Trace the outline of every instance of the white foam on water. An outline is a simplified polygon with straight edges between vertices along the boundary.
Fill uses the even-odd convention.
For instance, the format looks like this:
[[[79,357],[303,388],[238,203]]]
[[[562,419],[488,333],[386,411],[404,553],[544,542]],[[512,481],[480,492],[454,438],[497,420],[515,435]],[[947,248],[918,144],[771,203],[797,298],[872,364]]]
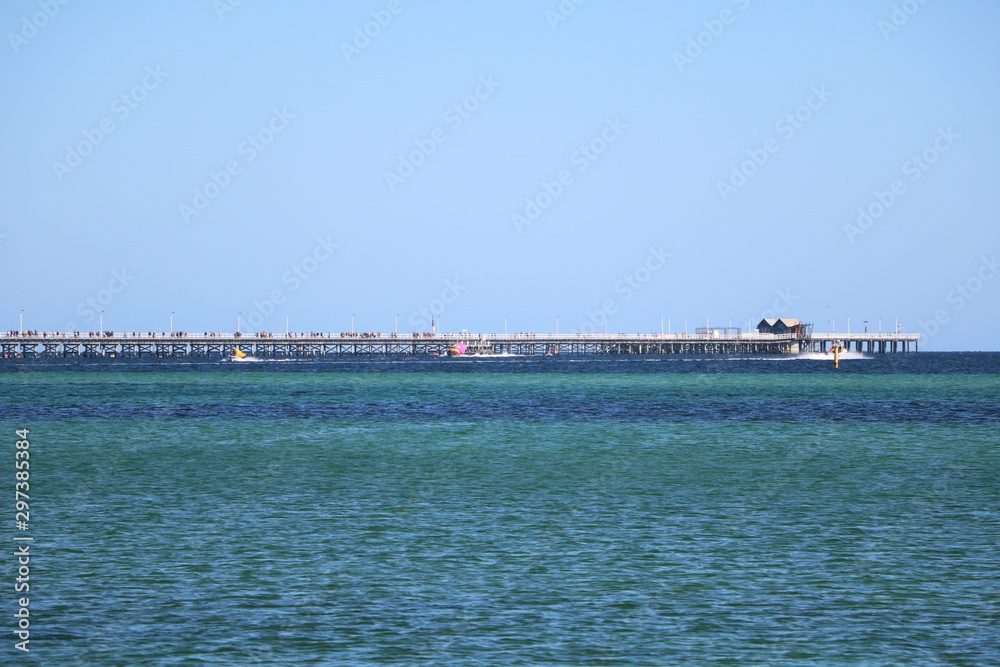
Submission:
[[[808,352],[793,356],[794,359],[817,360],[826,360],[833,361],[834,357],[833,353],[822,353]],[[861,352],[851,351],[849,352],[841,352],[839,356],[841,360],[869,360],[875,358],[871,355],[867,355]]]

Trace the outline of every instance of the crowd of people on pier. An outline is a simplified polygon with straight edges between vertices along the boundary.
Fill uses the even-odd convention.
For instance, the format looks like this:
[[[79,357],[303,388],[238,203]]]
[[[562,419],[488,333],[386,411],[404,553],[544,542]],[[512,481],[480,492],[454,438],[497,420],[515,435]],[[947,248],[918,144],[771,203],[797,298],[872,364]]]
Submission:
[[[10,330],[6,333],[6,337],[15,338],[19,337],[46,338],[103,338],[126,337],[138,338],[143,337],[147,338],[164,337],[187,337],[189,332],[179,331],[169,333],[163,332],[135,332],[93,331],[75,331],[67,332],[28,330]],[[213,336],[217,334],[206,334]]]
[[[250,333],[236,332],[231,334],[220,332],[208,332],[192,334],[186,331],[129,332],[97,331],[50,332],[34,330],[10,330],[5,333],[8,338],[26,337],[39,338],[185,338],[190,336],[212,338],[253,338],[262,339],[285,338],[335,339],[339,338],[380,339],[384,336],[391,339],[398,339],[400,335],[394,332],[386,334],[374,331],[362,332],[342,332],[338,334],[318,332],[260,332]],[[418,332],[411,332],[411,338],[433,339],[438,337],[451,338],[455,337],[456,333]],[[536,333],[512,333],[508,337],[514,339],[535,339]],[[499,335],[491,333],[484,336],[493,339]],[[478,333],[470,337],[481,337]]]
[[[368,332],[340,332],[339,336],[342,338],[357,338],[374,339],[381,338],[381,333],[370,331]],[[396,334],[393,333],[389,336],[395,338]]]

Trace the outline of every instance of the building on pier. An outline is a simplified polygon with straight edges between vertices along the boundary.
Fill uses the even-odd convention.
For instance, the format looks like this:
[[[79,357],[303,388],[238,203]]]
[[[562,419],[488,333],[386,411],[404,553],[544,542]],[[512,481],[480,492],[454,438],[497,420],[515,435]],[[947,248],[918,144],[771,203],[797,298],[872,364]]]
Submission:
[[[811,334],[812,328],[812,324],[803,323],[794,318],[763,318],[757,326],[757,330],[759,334],[794,335],[798,338],[806,338]]]

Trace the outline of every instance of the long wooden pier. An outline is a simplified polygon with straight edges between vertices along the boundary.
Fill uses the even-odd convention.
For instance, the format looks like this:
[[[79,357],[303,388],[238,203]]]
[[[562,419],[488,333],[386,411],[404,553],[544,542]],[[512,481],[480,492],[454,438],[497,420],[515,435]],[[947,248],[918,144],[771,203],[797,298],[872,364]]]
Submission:
[[[175,357],[230,358],[239,350],[250,356],[262,358],[293,358],[356,355],[445,355],[453,345],[461,341],[468,346],[467,355],[543,355],[548,354],[595,355],[736,355],[745,354],[792,355],[807,352],[828,352],[833,344],[842,344],[847,350],[872,354],[903,353],[918,350],[919,334],[892,333],[820,334],[801,336],[789,334],[741,333],[722,335],[715,333],[677,334],[570,334],[532,333],[499,334],[447,333],[426,334],[340,333],[235,334],[231,333],[27,332],[0,333],[0,353],[4,359],[47,357]]]

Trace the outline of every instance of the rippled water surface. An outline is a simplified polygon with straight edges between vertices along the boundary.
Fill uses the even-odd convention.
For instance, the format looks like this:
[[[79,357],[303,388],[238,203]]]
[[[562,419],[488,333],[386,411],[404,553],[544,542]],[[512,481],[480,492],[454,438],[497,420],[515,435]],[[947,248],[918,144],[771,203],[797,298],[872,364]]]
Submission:
[[[218,364],[23,364],[0,371],[0,422],[8,441],[8,469],[13,472],[14,428],[31,428],[32,500],[32,651],[27,657],[13,651],[11,634],[0,654],[38,665],[523,664],[611,665],[722,664],[741,665],[1000,664],[997,616],[1000,605],[1000,358],[996,355],[922,355],[846,362],[837,374],[824,362],[745,360],[559,360],[555,361]]]

